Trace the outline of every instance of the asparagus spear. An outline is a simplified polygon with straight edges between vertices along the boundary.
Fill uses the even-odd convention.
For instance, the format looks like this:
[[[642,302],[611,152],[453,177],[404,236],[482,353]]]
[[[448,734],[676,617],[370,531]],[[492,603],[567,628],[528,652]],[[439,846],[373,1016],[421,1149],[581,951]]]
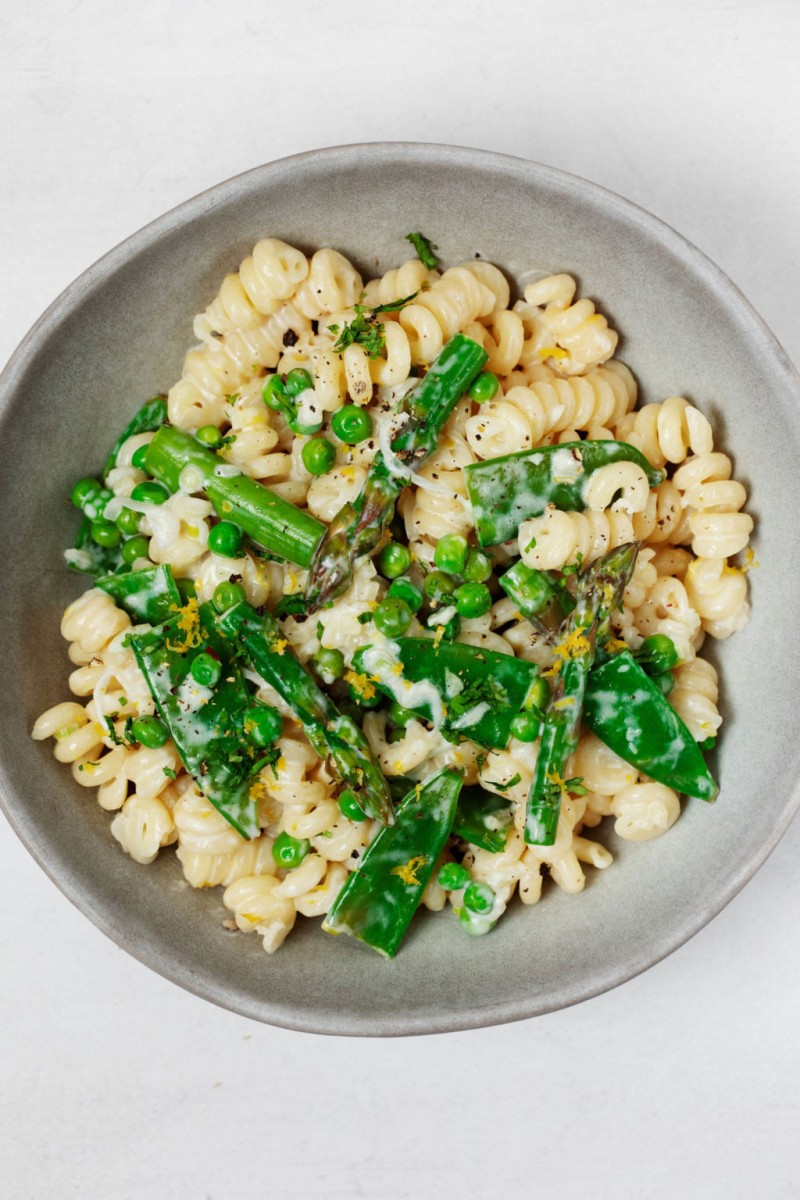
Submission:
[[[560,660],[546,716],[536,768],[528,799],[524,838],[529,844],[551,846],[555,840],[562,794],[568,793],[568,782],[564,778],[565,764],[578,745],[583,704],[589,673],[593,664],[598,633],[620,602],[635,565],[639,543],[632,542],[621,546],[601,557],[579,576],[575,609],[565,623],[565,637],[557,649]]]
[[[182,472],[193,473],[219,516],[238,525],[256,543],[269,551],[303,567],[308,567],[326,527],[311,514],[300,509],[264,485],[240,473],[236,474],[212,451],[201,445],[192,435],[166,425],[158,431],[148,447],[146,458],[147,471],[173,492],[179,489]]]
[[[478,344],[461,334],[456,334],[446,345],[419,383],[400,401],[397,412],[407,416],[407,420],[391,444],[391,463],[379,452],[375,457],[359,496],[339,510],[315,552],[306,590],[309,611],[314,611],[343,592],[351,580],[355,559],[378,550],[393,514],[396,500],[411,474],[435,451],[441,431],[456,403],[487,361],[487,355]]]
[[[368,848],[358,868],[350,874],[323,923],[324,931],[335,934],[347,933],[387,957],[394,956],[419,904],[422,895],[451,830],[462,783],[461,774],[445,768],[422,784],[414,786],[399,806],[395,826],[381,830]]]
[[[223,633],[235,635],[252,665],[294,711],[301,722],[310,743],[320,757],[329,757],[336,777],[359,793],[359,804],[366,814],[388,824],[393,823],[394,815],[388,785],[372,755],[363,732],[351,718],[340,713],[328,696],[320,689],[293,653],[276,621],[269,615],[261,616],[243,601],[218,618],[218,626]]]

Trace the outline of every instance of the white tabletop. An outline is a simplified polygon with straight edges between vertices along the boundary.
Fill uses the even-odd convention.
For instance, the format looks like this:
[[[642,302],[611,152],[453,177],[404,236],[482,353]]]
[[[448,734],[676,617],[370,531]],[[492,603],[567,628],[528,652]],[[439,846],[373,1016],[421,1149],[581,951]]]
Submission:
[[[324,1039],[258,1025],[183,993],[119,951],[60,896],[0,819],[0,1193],[9,1200],[84,1198],[351,1198],[553,1196],[626,1199],[800,1196],[797,1173],[800,923],[800,826],[795,824],[767,864],[728,909],[683,949],[633,982],[582,1006],[518,1025],[395,1042]],[[535,159],[592,179],[636,201],[679,229],[728,272],[771,326],[795,362],[800,362],[799,74],[800,8],[794,0],[741,4],[732,0],[478,4],[475,0],[273,3],[263,0],[106,4],[100,0],[0,5],[0,362],[57,293],[97,257],[147,221],[207,186],[264,161],[313,147],[369,140],[422,140],[471,145]]]

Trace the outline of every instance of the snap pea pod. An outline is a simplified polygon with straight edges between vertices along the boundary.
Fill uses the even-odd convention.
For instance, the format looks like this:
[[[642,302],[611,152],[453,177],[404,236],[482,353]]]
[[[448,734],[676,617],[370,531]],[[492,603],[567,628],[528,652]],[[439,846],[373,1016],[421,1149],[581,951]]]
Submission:
[[[165,564],[135,571],[128,571],[97,579],[95,585],[110,595],[118,606],[123,608],[138,622],[146,622],[152,625],[159,625],[173,618],[183,603],[169,565]]]
[[[161,716],[185,766],[209,801],[243,838],[258,836],[257,801],[251,793],[251,781],[265,753],[254,745],[245,732],[245,715],[252,704],[252,696],[223,639],[215,632],[213,607],[191,600],[170,622],[150,631],[130,635],[130,644]],[[196,683],[191,668],[198,655],[209,653],[223,665],[218,681],[212,686]]]
[[[426,638],[403,637],[378,645],[361,648],[353,658],[354,668],[380,692],[440,727],[445,735],[456,741],[463,737],[489,749],[505,747],[509,741],[513,721],[525,704],[538,672],[536,665],[510,655],[462,643]]]
[[[464,785],[460,792],[452,827],[451,834],[492,853],[499,853],[504,849],[513,820],[513,803],[509,798],[476,785]],[[415,785],[415,781],[405,776],[394,776],[387,779],[393,800],[399,804]]]
[[[554,574],[529,567],[520,559],[502,575],[498,577],[498,583],[517,607],[520,613],[546,636],[550,635],[550,625],[559,623],[574,607],[574,600],[568,591],[557,583]]]
[[[456,334],[442,350],[425,375],[397,405],[397,414],[406,416],[405,424],[391,442],[391,459],[388,463],[382,451],[376,454],[360,493],[352,503],[345,504],[335,516],[315,553],[306,589],[309,610],[313,611],[342,593],[349,584],[356,559],[379,550],[393,515],[396,499],[411,476],[436,449],[441,431],[459,399],[487,361],[487,354],[478,344],[461,334]]]
[[[617,462],[630,461],[643,469],[652,488],[664,480],[665,472],[654,469],[640,451],[625,442],[608,441],[581,441],[541,447],[472,464],[463,468],[479,544],[486,547],[516,538],[521,523],[531,517],[542,516],[549,504],[566,511],[584,510],[585,506],[585,490],[587,482],[598,468]]]
[[[620,602],[635,565],[639,543],[628,543],[604,555],[579,576],[575,609],[565,623],[566,636],[556,651],[560,659],[542,733],[539,753],[528,799],[524,837],[528,844],[549,846],[554,844],[562,795],[569,793],[564,773],[568,759],[577,747],[587,680],[594,660],[597,631]]]
[[[589,678],[584,699],[583,718],[587,726],[622,759],[657,781],[689,796],[711,801],[717,797],[718,788],[691,733],[651,678],[627,650],[608,659],[605,663],[594,668]]]
[[[248,476],[236,472],[215,453],[202,445],[190,434],[170,426],[164,426],[156,434],[147,449],[146,466],[149,473],[174,493],[193,473],[192,485],[203,489],[220,517],[236,524],[258,545],[270,552],[304,567],[310,566],[315,548],[325,532],[325,526],[314,517]]]
[[[111,547],[98,545],[92,537],[92,518],[84,516],[79,526],[73,546],[63,553],[69,568],[78,572],[95,576],[109,574],[123,565],[119,546]]]
[[[358,803],[366,814],[388,824],[394,816],[388,785],[372,755],[364,734],[352,718],[341,713],[316,683],[296,657],[275,620],[269,615],[260,616],[250,605],[242,602],[217,618],[218,629],[236,638],[249,662],[292,709],[302,724],[309,742],[320,757],[329,759],[337,778],[357,792]]]
[[[104,480],[116,465],[120,449],[128,438],[137,434],[155,431],[167,422],[167,401],[165,396],[157,395],[146,401],[120,435],[110,451],[103,469],[102,475]]]
[[[349,934],[388,958],[395,955],[412,919],[451,830],[462,783],[461,774],[445,768],[421,784],[414,785],[398,808],[394,825],[381,830],[368,847],[360,864],[350,875],[335,900],[323,923],[323,929],[330,934]]]

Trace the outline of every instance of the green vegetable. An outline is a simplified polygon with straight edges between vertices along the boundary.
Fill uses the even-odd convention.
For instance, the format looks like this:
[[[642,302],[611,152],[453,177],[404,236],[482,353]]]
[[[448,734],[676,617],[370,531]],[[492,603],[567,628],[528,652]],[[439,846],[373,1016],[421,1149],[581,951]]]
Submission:
[[[584,721],[597,737],[638,770],[679,792],[708,801],[716,799],[718,788],[691,733],[656,685],[629,651],[624,651],[594,669],[588,681],[584,703]]]
[[[480,346],[458,333],[444,348],[423,378],[398,403],[397,412],[408,417],[391,444],[391,461],[387,463],[381,450],[376,454],[359,495],[337,513],[316,550],[305,592],[311,611],[339,595],[348,586],[356,559],[379,549],[394,512],[395,501],[411,475],[436,449],[440,432],[461,395],[485,362],[487,356]]]
[[[296,398],[307,388],[299,387],[294,381],[291,392],[280,375],[274,374],[267,377],[262,388],[262,395],[264,402],[271,410],[280,412],[291,431],[298,435],[307,436],[318,432],[323,423],[323,414],[312,403],[304,410],[314,415],[312,420],[301,421]],[[313,390],[313,379],[311,385]]]
[[[657,634],[645,638],[639,648],[633,652],[633,656],[643,669],[652,677],[664,674],[679,664],[680,656],[674,643],[667,635]]]
[[[471,877],[469,871],[459,863],[451,862],[443,865],[437,875],[437,882],[444,890],[451,891],[460,890],[468,885]]]
[[[636,561],[639,543],[630,543],[619,547],[600,558],[579,576],[575,609],[565,623],[565,637],[557,651],[560,661],[557,665],[555,683],[547,710],[535,772],[528,799],[524,837],[529,844],[548,846],[554,845],[562,795],[569,794],[569,781],[564,778],[567,760],[577,747],[587,680],[594,660],[597,630],[620,603]]]
[[[208,548],[213,552],[224,557],[235,558],[241,557],[243,550],[243,533],[240,527],[229,521],[219,521],[210,531],[208,539]]]
[[[492,562],[486,554],[479,550],[472,548],[468,551],[466,562],[462,574],[465,581],[483,583],[489,580],[492,574]]]
[[[286,832],[281,832],[273,843],[272,854],[274,860],[278,866],[290,869],[299,866],[308,854],[311,848],[309,840],[303,839],[296,839]]]
[[[535,665],[513,656],[460,643],[442,641],[437,645],[435,638],[400,638],[381,647],[365,647],[357,651],[353,660],[355,669],[370,679],[377,690],[429,721],[441,722],[442,731],[456,741],[462,736],[486,748],[503,748],[508,744],[513,720],[523,707],[538,671]],[[428,682],[435,690],[438,700],[426,699],[414,704],[409,701],[410,685]],[[397,673],[397,666],[402,666],[402,674]]]
[[[309,513],[298,508],[265,486],[242,474],[227,474],[228,468],[217,455],[202,446],[189,434],[171,427],[163,427],[148,446],[147,464],[149,472],[172,492],[178,490],[181,472],[189,466],[198,473],[206,495],[220,517],[236,523],[255,543],[268,551],[301,566],[308,567],[326,527]]]
[[[641,452],[626,443],[608,441],[581,441],[537,448],[468,465],[463,468],[479,544],[484,547],[516,538],[521,523],[529,518],[541,516],[550,504],[567,511],[584,509],[585,484],[595,470],[610,463],[631,461],[643,469],[652,488],[665,479],[665,472],[653,468]]]
[[[102,518],[100,518],[91,522],[91,536],[93,541],[98,545],[105,548],[114,548],[120,545],[122,538],[121,532],[114,523],[108,521]]]
[[[131,457],[131,465],[136,469],[142,471],[146,471],[146,455],[147,447],[146,443],[137,448],[133,453]]]
[[[320,757],[329,758],[332,770],[338,779],[358,793],[361,806],[368,815],[388,823],[393,819],[391,800],[386,782],[370,751],[367,740],[353,719],[342,714],[300,663],[283,637],[276,621],[269,615],[262,616],[243,602],[220,616],[217,624],[223,633],[234,638],[251,664],[293,710],[303,726],[309,742]]]
[[[350,874],[323,923],[325,932],[351,935],[387,957],[394,956],[411,921],[450,832],[462,783],[461,775],[446,768],[411,790],[399,806],[395,824],[380,831],[367,849],[358,868]]]
[[[434,550],[434,560],[436,567],[442,571],[452,575],[460,575],[465,567],[468,550],[468,544],[466,538],[458,534],[448,534],[439,540]]]
[[[423,590],[425,597],[435,605],[448,602],[449,597],[455,592],[456,584],[450,575],[441,570],[433,570],[426,575],[423,581]]]
[[[219,682],[222,671],[222,666],[218,659],[209,653],[202,652],[196,655],[193,659],[190,670],[191,676],[195,682],[204,687],[213,687]]]
[[[134,571],[128,571],[96,579],[96,586],[111,596],[117,606],[122,608],[132,616],[135,622],[146,622],[152,625],[159,625],[174,618],[177,611],[181,609],[183,601],[177,587],[170,567],[165,564]]]
[[[473,913],[484,914],[491,912],[495,899],[495,892],[488,884],[477,881],[472,881],[465,890],[463,900],[464,906]]]
[[[128,507],[122,509],[115,522],[116,526],[124,536],[130,537],[138,533],[139,528],[141,521],[141,515]]]
[[[92,520],[99,518],[104,511],[106,503],[112,498],[113,493],[102,485],[98,480],[86,477],[78,480],[73,486],[71,494],[71,503],[83,512],[85,516]]]
[[[412,232],[404,236],[405,240],[409,241],[413,246],[419,259],[428,270],[438,270],[439,262],[435,252],[438,247],[420,232]]]
[[[223,436],[221,430],[217,427],[213,425],[206,425],[197,430],[196,435],[197,440],[203,445],[215,450],[220,447],[223,441]]]
[[[390,598],[402,600],[406,603],[413,613],[417,613],[421,609],[424,599],[422,591],[414,585],[409,578],[399,578],[392,581],[388,589],[387,594]]]
[[[215,632],[213,607],[192,601],[164,625],[149,632],[130,634],[130,644],[163,720],[186,767],[210,802],[245,839],[259,835],[256,799],[250,793],[250,780],[259,767],[259,751],[244,733],[244,717],[252,703],[251,695],[222,638]],[[209,645],[226,665],[216,684],[207,688],[196,683],[192,674],[193,663]]]
[[[270,747],[282,734],[282,716],[275,707],[258,702],[246,711],[244,719],[245,731],[256,746],[263,747]]]
[[[326,474],[334,465],[336,461],[336,451],[333,445],[323,437],[309,439],[303,447],[301,455],[304,466],[313,476],[320,476]]]
[[[149,539],[144,536],[137,536],[126,540],[121,549],[121,554],[122,560],[126,565],[131,565],[141,558],[148,558],[149,554]]]
[[[350,445],[358,444],[371,436],[373,427],[372,416],[365,409],[353,404],[347,404],[335,412],[331,420],[331,427],[334,434],[343,442]]]
[[[131,726],[131,734],[133,738],[146,748],[159,748],[164,745],[169,738],[169,731],[163,721],[156,717],[150,716],[143,716],[133,720]]]
[[[458,614],[467,619],[475,618],[485,615],[490,609],[492,605],[492,596],[485,584],[468,582],[461,585],[455,590],[453,598]]]
[[[537,616],[545,610],[556,598],[558,590],[548,573],[528,566],[520,559],[498,579],[500,586],[514,603],[523,617],[529,618]]]
[[[126,428],[122,432],[112,448],[107,459],[102,472],[103,478],[107,477],[112,469],[116,466],[119,452],[127,439],[137,434],[155,431],[167,422],[167,401],[164,395],[156,395],[149,400],[140,408]]]
[[[150,481],[146,481],[136,485],[132,490],[130,498],[134,501],[151,503],[156,505],[160,505],[166,502],[169,497],[169,491],[159,483]]]
[[[246,600],[246,590],[242,584],[230,581],[223,581],[218,584],[213,593],[212,602],[216,611],[221,613],[241,602]]]
[[[401,636],[406,633],[413,619],[413,613],[409,606],[401,599],[386,597],[373,612],[373,620],[376,628],[388,638],[393,638]]]
[[[293,368],[287,375],[285,381],[285,388],[286,392],[290,397],[294,398],[306,390],[313,390],[314,386],[314,381],[310,372],[304,368]]]
[[[541,735],[542,722],[532,710],[526,710],[521,712],[515,717],[511,727],[512,736],[522,743],[532,743]]]
[[[346,666],[343,654],[338,649],[321,647],[319,651],[311,657],[311,665],[326,685],[330,686],[335,681],[344,677]]]
[[[476,403],[481,404],[491,400],[496,394],[499,388],[499,381],[496,375],[491,372],[482,372],[474,381],[469,390],[469,395]]]
[[[338,798],[338,803],[341,813],[348,819],[355,822],[363,822],[366,818],[364,813],[358,802],[356,795],[351,789],[345,789],[340,794]]]
[[[396,542],[390,542],[379,553],[377,563],[379,571],[386,579],[393,580],[403,575],[409,570],[412,560],[410,550],[405,546]]]
[[[491,853],[499,853],[504,849],[513,821],[513,802],[505,796],[497,794],[477,785],[463,787],[460,795],[452,832],[456,836]]]

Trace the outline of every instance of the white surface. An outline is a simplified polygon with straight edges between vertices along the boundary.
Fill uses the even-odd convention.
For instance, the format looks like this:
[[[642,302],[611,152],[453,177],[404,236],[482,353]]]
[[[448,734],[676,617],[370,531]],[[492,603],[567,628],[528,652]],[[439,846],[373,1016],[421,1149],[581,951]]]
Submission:
[[[467,1200],[528,1195],[627,1200],[800,1196],[797,1174],[800,826],[796,823],[766,866],[733,904],[690,944],[636,981],[575,1009],[506,1028],[403,1041],[323,1039],[258,1026],[181,992],[121,953],[75,911],[37,868],[3,822],[0,826],[0,1193],[5,1199],[134,1198],[366,1197],[388,1200],[439,1195]],[[320,145],[380,139],[452,142],[518,154],[573,171],[626,195],[677,227],[728,272],[800,363],[797,123],[800,115],[800,7],[793,0],[607,3],[363,3],[189,3],[5,2],[0,7],[0,360],[4,361],[37,315],[74,276],[131,231],[202,188],[260,162]]]

